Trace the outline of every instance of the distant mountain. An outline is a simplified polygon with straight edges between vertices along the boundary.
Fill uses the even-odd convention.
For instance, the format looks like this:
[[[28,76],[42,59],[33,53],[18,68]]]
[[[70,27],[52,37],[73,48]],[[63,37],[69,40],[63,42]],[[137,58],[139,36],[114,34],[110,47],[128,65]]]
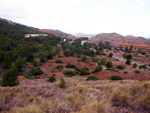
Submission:
[[[42,29],[39,31],[46,32],[50,32],[62,37],[66,37],[73,38],[74,36],[70,34],[66,33],[63,32],[59,30],[47,29]]]
[[[150,45],[150,40],[143,37],[136,37],[131,35],[123,36],[119,34],[115,33],[101,33],[91,38],[93,42],[94,41],[107,41],[116,42],[123,43],[138,44],[143,44]]]
[[[90,38],[96,35],[91,34],[87,34],[79,33],[74,35],[76,37],[86,37]]]

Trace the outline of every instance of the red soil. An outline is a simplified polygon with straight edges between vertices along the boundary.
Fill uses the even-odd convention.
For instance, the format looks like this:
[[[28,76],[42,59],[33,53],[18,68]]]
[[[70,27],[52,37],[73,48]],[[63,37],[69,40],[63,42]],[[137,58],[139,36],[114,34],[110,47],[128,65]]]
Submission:
[[[40,67],[45,74],[48,74],[49,77],[51,75],[54,74],[54,73],[50,72],[51,68],[53,68],[54,66],[54,68],[59,65],[63,65],[65,67],[69,61],[70,64],[76,65],[78,68],[82,69],[81,68],[85,67],[89,68],[89,71],[92,72],[97,67],[96,63],[90,62],[92,63],[88,63],[78,62],[78,60],[81,60],[79,58],[67,57],[58,58],[57,56],[53,59],[48,61],[44,64],[41,66]],[[121,76],[124,79],[141,80],[150,80],[150,78],[149,78],[142,76],[138,76],[121,73],[116,72],[107,70],[103,70],[103,71],[92,74],[93,75],[97,77],[101,80],[107,79],[111,79],[109,78],[113,75]],[[60,73],[56,68],[55,70],[55,75],[59,77],[61,76],[65,76],[64,75],[62,71]],[[56,63],[55,62],[56,59],[60,59],[64,62],[62,64]],[[120,62],[116,62],[114,63],[118,63],[119,66]],[[129,66],[124,66],[127,68],[129,68]],[[53,66],[49,66],[50,63]],[[85,76],[83,77],[89,77],[87,76],[89,75]]]
[[[75,65],[80,69],[84,67],[90,68],[89,69],[89,71],[93,71],[96,67],[96,63],[90,62],[92,63],[87,63],[77,61],[81,59],[78,58],[68,57],[57,58],[59,57],[54,57],[54,59],[50,60],[49,60],[44,64],[41,66],[40,67],[44,73],[50,75],[54,74],[54,73],[50,72],[51,69],[54,68],[59,65],[62,65],[65,67],[67,64],[68,63],[73,64],[71,65]],[[56,68],[55,70],[55,74],[57,76],[64,76],[63,73],[64,72],[59,72]],[[62,64],[60,63],[55,63],[56,58],[57,59],[60,59],[64,62]],[[52,66],[49,66],[50,63]]]
[[[142,76],[137,76],[125,74],[120,73],[107,70],[103,70],[103,71],[95,73],[96,74],[92,74],[101,80],[107,79],[111,79],[109,78],[114,75],[122,77],[123,79],[127,79],[138,80],[150,80],[150,78],[149,78]]]

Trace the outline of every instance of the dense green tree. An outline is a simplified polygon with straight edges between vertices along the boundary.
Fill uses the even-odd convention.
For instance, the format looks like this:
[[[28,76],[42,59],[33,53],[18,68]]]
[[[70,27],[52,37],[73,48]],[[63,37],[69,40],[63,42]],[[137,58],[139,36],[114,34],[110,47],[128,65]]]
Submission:
[[[26,60],[21,58],[18,58],[15,64],[16,68],[17,66],[18,71],[21,71],[24,64],[25,64]]]
[[[137,64],[135,62],[133,65],[133,68],[136,68],[137,66]]]
[[[48,52],[47,57],[47,59],[53,59],[53,53],[52,52]]]
[[[26,60],[29,62],[33,61],[33,57],[34,58],[32,53],[28,53],[26,57]]]
[[[100,65],[98,65],[93,72],[94,73],[98,72],[103,70],[102,66]]]
[[[113,53],[109,53],[108,57],[112,57],[113,55]]]
[[[13,86],[18,84],[17,77],[17,67],[16,66],[12,66],[11,68],[7,70],[3,76],[1,85],[4,86]]]
[[[90,75],[90,73],[88,69],[87,68],[83,68],[81,69],[80,70],[80,75],[82,76],[86,75]]]
[[[106,64],[107,69],[108,68],[112,68],[113,65],[111,61],[108,61]]]
[[[51,76],[48,81],[52,83],[56,81],[56,78],[53,76]]]
[[[130,59],[127,59],[126,63],[127,65],[131,65],[131,63]]]
[[[101,65],[105,65],[106,63],[106,59],[105,58],[101,58],[100,63]]]
[[[68,57],[71,56],[71,51],[69,49],[65,49],[64,51],[64,55]]]

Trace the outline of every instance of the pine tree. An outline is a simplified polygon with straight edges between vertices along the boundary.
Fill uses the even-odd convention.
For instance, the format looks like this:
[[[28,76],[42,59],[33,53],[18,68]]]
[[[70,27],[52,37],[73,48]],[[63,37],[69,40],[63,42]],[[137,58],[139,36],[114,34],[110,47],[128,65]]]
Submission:
[[[16,66],[12,66],[11,68],[7,70],[3,76],[2,80],[2,84],[0,85],[5,86],[13,86],[18,84],[17,79],[17,67]]]

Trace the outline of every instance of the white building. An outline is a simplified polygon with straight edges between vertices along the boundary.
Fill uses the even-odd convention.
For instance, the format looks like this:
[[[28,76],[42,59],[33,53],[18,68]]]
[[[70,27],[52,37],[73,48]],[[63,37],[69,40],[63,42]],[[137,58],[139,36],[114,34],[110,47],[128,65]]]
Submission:
[[[26,34],[25,37],[27,38],[32,37],[45,36],[49,36],[46,34]]]

